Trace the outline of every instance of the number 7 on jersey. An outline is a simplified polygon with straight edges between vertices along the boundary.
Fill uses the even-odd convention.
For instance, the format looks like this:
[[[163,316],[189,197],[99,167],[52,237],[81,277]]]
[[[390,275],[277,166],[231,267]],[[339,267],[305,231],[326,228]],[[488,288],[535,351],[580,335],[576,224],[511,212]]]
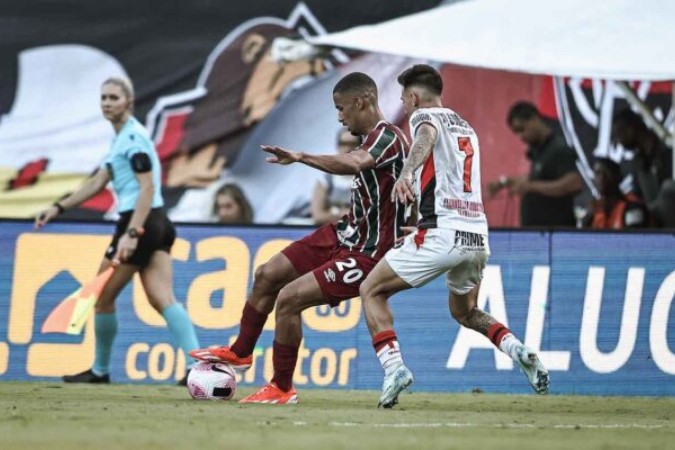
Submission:
[[[464,162],[463,181],[464,192],[472,192],[471,183],[472,163],[474,152],[471,142],[469,137],[458,137],[458,144],[459,150],[465,153],[466,155]]]

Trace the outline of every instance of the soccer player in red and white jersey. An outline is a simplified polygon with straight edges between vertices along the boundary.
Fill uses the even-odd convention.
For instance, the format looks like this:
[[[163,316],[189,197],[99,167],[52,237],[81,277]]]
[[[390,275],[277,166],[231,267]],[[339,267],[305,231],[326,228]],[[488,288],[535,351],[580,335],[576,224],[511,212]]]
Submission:
[[[401,246],[390,250],[362,284],[360,289],[366,321],[372,337],[375,350],[385,372],[379,407],[391,408],[398,403],[398,395],[413,382],[412,372],[404,365],[397,338],[393,328],[393,317],[387,302],[390,295],[414,287],[419,287],[444,273],[448,280],[450,313],[459,323],[486,336],[502,351],[519,363],[536,393],[548,393],[549,376],[534,351],[524,346],[505,326],[477,307],[477,298],[483,271],[489,255],[488,228],[481,197],[480,154],[477,136],[471,126],[455,112],[442,106],[441,96],[443,85],[441,76],[432,66],[416,65],[399,74],[398,81],[402,86],[402,99],[405,111],[410,118],[410,129],[414,138],[408,158],[392,192],[392,202],[410,203],[416,200],[420,217],[416,228],[411,227]]]
[[[276,323],[273,350],[274,375],[270,383],[254,394],[243,399],[239,403],[261,403],[284,404],[297,402],[297,393],[292,382],[302,335],[301,312],[310,307],[327,304],[335,307],[341,302],[358,296],[360,284],[377,263],[403,234],[405,207],[390,201],[396,177],[402,169],[409,147],[402,130],[385,121],[378,104],[377,85],[368,75],[356,72],[345,76],[334,86],[333,97],[339,120],[354,135],[364,136],[363,143],[353,151],[341,154],[315,155],[287,150],[277,146],[261,146],[269,154],[268,162],[284,165],[302,163],[328,173],[354,175],[350,211],[335,224],[326,224],[311,234],[293,243],[256,270],[252,291],[243,310],[238,337],[232,346],[193,350],[190,354],[199,360],[226,362],[241,370],[249,369],[252,362],[252,353],[268,316],[276,305]]]

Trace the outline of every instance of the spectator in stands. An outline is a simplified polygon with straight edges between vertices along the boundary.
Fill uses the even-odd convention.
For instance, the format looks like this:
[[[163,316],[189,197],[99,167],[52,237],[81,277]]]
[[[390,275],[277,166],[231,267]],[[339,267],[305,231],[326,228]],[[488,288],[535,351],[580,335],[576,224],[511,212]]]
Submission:
[[[351,200],[351,187],[354,176],[348,175],[325,174],[325,177],[316,183],[312,197],[311,208],[312,220],[314,224],[321,225],[330,222],[335,222],[348,213]],[[338,132],[337,151],[340,154],[348,153],[358,148],[361,143],[359,137],[352,135],[345,127]]]
[[[521,226],[565,226],[574,227],[576,223],[573,204],[574,198],[583,188],[583,181],[576,168],[576,155],[566,144],[562,135],[542,116],[534,105],[528,102],[518,102],[510,109],[507,120],[508,126],[520,139],[528,145],[527,156],[532,162],[529,176],[500,176],[499,180],[488,183],[488,195],[491,199],[503,188],[507,188],[510,194],[521,195]]]
[[[228,183],[220,187],[214,196],[213,213],[218,223],[227,224],[251,224],[253,221],[253,210],[242,189],[237,184]]]
[[[594,201],[590,212],[584,220],[584,225],[596,229],[621,229],[631,227],[648,227],[648,212],[643,202],[633,193],[624,194],[619,187],[622,177],[620,165],[608,158],[597,158],[593,166],[595,183],[601,197]]]
[[[628,108],[620,111],[614,116],[612,124],[612,138],[615,143],[620,143],[624,148],[636,151],[633,161],[633,173],[635,178],[634,189],[635,193],[652,209],[661,187],[664,181],[673,177],[672,166],[672,150],[667,147],[652,130],[648,129],[641,117],[636,113]]]

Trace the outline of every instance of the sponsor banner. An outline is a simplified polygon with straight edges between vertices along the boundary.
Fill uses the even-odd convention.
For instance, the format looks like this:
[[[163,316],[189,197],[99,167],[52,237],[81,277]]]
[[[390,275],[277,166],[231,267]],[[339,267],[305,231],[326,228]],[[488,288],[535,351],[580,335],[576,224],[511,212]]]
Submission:
[[[675,237],[669,234],[495,231],[490,235],[491,256],[477,303],[514,331],[526,343],[540,352],[541,360],[551,369],[552,393],[617,395],[675,395],[675,311],[672,307],[675,290]],[[88,321],[82,335],[44,334],[40,330],[48,314],[70,293],[93,278],[112,231],[112,224],[57,223],[35,233],[28,222],[2,222],[0,228],[0,380],[49,380],[90,368],[94,357],[93,321]],[[271,227],[247,228],[179,225],[179,237],[173,250],[175,292],[194,322],[202,346],[230,342],[237,334],[240,315],[255,269],[290,242],[306,234],[309,229]],[[401,293],[391,299],[404,358],[416,376],[416,390],[462,392],[477,389],[488,392],[526,393],[532,391],[515,363],[494,348],[484,336],[459,326],[448,314],[448,291],[442,278],[420,288]],[[298,387],[380,389],[382,376],[361,311],[361,300],[355,299],[334,308],[318,307],[303,312],[304,337],[294,381]],[[161,317],[149,305],[137,278],[120,295],[117,302],[119,332],[113,349],[112,380],[121,383],[169,383],[184,376],[185,359],[174,343]],[[239,378],[244,385],[259,385],[271,377],[274,318],[270,317],[255,352],[254,367]]]

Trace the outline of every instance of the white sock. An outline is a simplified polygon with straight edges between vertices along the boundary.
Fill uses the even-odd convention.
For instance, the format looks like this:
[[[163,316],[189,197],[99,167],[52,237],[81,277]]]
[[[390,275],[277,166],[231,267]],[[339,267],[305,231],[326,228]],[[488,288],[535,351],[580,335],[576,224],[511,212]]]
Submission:
[[[377,352],[377,356],[385,372],[385,376],[387,376],[394,372],[397,368],[404,364],[400,351],[397,339],[389,342],[385,345]]]
[[[502,339],[499,345],[499,349],[503,352],[508,355],[514,360],[518,360],[519,358],[517,353],[517,349],[523,345],[521,341],[512,334],[508,332]]]

